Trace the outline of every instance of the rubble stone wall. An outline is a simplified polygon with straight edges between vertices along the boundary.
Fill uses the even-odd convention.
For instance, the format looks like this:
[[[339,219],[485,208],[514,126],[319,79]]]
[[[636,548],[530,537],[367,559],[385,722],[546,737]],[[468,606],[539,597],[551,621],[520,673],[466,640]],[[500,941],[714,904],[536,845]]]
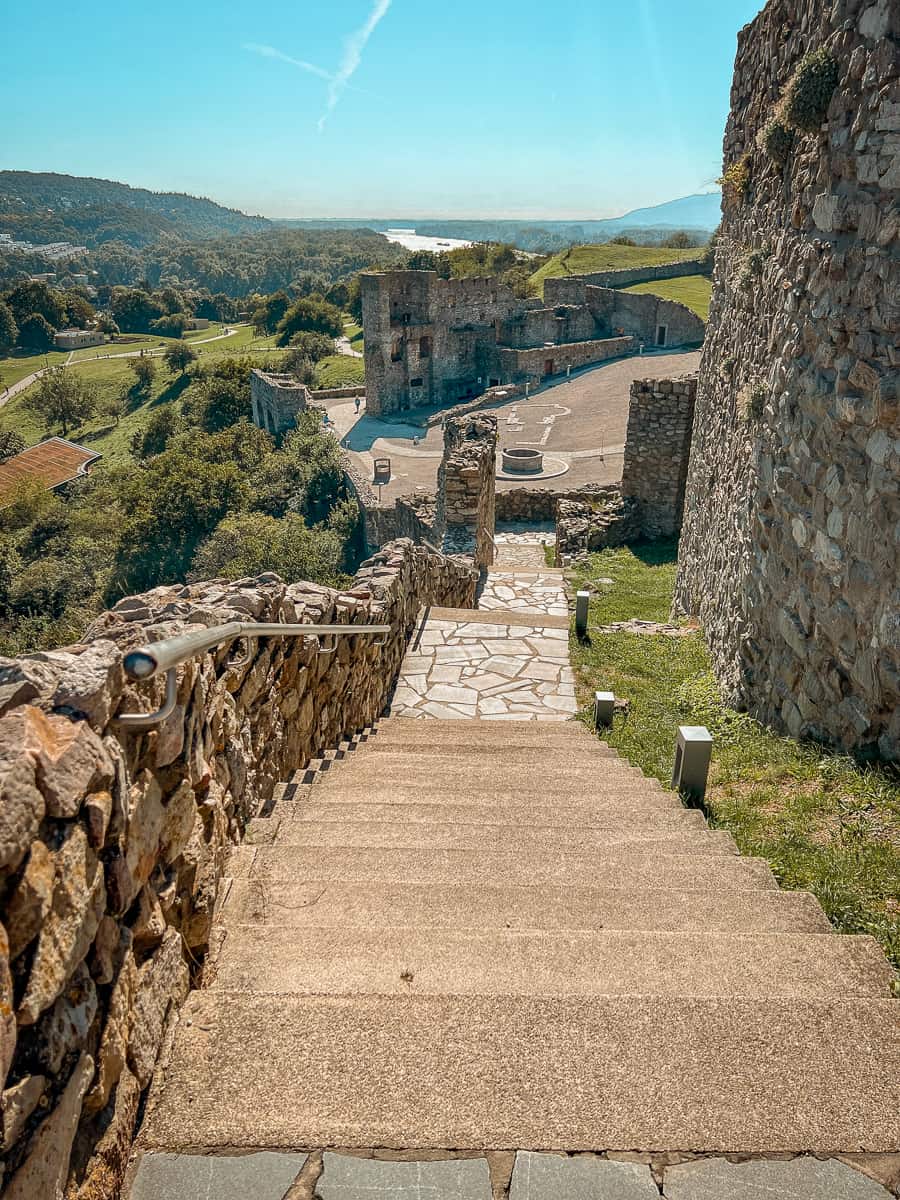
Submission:
[[[240,841],[247,821],[264,810],[277,784],[322,749],[373,721],[384,707],[421,605],[472,606],[477,574],[470,566],[401,541],[387,546],[363,564],[346,593],[306,583],[285,584],[277,576],[166,587],[122,601],[91,624],[80,645],[0,661],[0,1063],[3,1081],[2,1193],[10,1200],[35,1200],[65,1195],[72,1200],[116,1200],[142,1095],[149,1084],[169,1016],[185,997],[207,947],[214,904],[230,846]],[[148,732],[126,732],[114,719],[122,711],[152,711],[163,699],[162,680],[136,686],[122,675],[122,655],[136,645],[211,624],[245,620],[391,625],[392,633],[381,648],[365,635],[339,637],[335,652],[321,655],[315,638],[260,639],[246,664],[230,667],[236,646],[196,657],[178,668],[177,705],[169,717]]]
[[[253,422],[260,428],[276,435],[286,433],[295,427],[298,413],[308,409],[311,399],[310,390],[293,376],[253,369],[250,374],[252,413]]]
[[[578,302],[577,298],[573,300],[566,300],[567,295],[577,297],[580,289],[567,290],[566,283],[569,278],[575,279],[584,284],[606,288],[622,288],[644,283],[692,275],[710,274],[710,267],[705,259],[697,258],[674,263],[587,273],[578,276],[553,278],[545,281],[544,298],[547,303],[557,303]]]
[[[696,375],[667,379],[636,380],[631,384],[629,414],[621,488],[622,494],[640,501],[642,536],[651,539],[673,536],[680,531],[691,442],[697,381]]]
[[[677,610],[701,617],[718,679],[731,703],[745,704],[761,719],[796,736],[811,736],[847,749],[900,759],[900,414],[898,385],[900,309],[900,9],[894,0],[772,0],[739,37],[724,153],[727,184],[724,221],[717,251],[710,321],[700,370],[676,595]],[[820,51],[830,58],[837,85],[821,112],[803,56]],[[791,105],[810,131],[773,126],[788,85],[804,102]]]
[[[495,464],[497,445],[497,416],[489,413],[476,413],[447,420],[444,431],[444,452],[438,475],[436,526],[444,548],[453,553],[473,553],[477,568],[488,567],[494,560],[493,532],[495,525]]]
[[[558,566],[566,565],[579,556],[608,547],[619,546],[638,540],[642,535],[642,515],[640,502],[633,498],[623,496],[614,489],[613,494],[587,502],[563,499],[558,504],[556,522],[556,562]]]

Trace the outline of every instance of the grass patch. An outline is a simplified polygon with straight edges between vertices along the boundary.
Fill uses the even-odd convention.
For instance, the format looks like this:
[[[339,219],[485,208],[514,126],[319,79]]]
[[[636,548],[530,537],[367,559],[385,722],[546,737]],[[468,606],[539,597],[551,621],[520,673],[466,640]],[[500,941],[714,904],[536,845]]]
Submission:
[[[593,633],[590,644],[570,643],[581,703],[587,707],[595,690],[610,690],[632,702],[628,715],[617,715],[608,739],[628,760],[669,786],[677,726],[681,724],[706,724],[715,738],[706,807],[711,826],[730,831],[743,854],[765,857],[783,888],[812,890],[838,931],[876,936],[894,966],[900,968],[900,776],[891,766],[862,766],[850,758],[775,733],[723,703],[714,680],[702,636],[698,633],[679,638]],[[668,620],[675,569],[676,546],[671,542],[599,552],[572,570],[572,583],[593,590],[588,625],[594,627],[633,617]]]
[[[680,302],[689,308],[704,321],[708,320],[712,288],[711,280],[704,276],[682,276],[669,279],[634,285],[622,290],[630,292],[656,295],[664,299]]]
[[[364,343],[364,336],[362,327],[353,321],[348,319],[344,325],[344,333],[350,341],[351,348],[363,353]]]
[[[612,270],[669,264],[697,258],[703,251],[701,247],[684,250],[667,249],[656,247],[630,246],[607,243],[575,246],[555,255],[538,269],[531,277],[531,282],[537,286],[539,294],[543,293],[543,282],[547,278]]]
[[[316,365],[316,379],[318,388],[327,389],[359,384],[364,382],[364,360],[344,355],[334,355],[322,359]]]

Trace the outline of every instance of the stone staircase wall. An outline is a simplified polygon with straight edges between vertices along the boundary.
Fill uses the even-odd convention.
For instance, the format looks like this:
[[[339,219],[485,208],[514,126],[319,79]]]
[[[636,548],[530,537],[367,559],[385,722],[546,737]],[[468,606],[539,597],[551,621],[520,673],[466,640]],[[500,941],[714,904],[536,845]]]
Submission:
[[[246,821],[272,798],[275,786],[318,751],[371,722],[383,710],[422,604],[473,605],[477,573],[467,565],[400,540],[364,563],[346,593],[304,582],[287,584],[276,576],[165,587],[123,601],[92,623],[81,644],[0,662],[0,1057],[4,1091],[2,1183],[13,1200],[62,1195],[71,1163],[88,1169],[75,1200],[116,1198],[141,1097],[150,1081],[168,1018],[185,997],[207,947],[218,888],[230,845],[241,840]],[[380,649],[367,638],[339,638],[335,652],[322,656],[315,638],[259,641],[248,664],[228,669],[229,647],[179,667],[177,708],[157,729],[127,733],[115,725],[116,712],[154,710],[162,700],[162,680],[136,688],[122,675],[121,656],[129,648],[201,625],[247,620],[391,625],[393,633]]]
[[[446,549],[454,553],[473,553],[476,567],[486,567],[492,563],[494,555],[492,538],[495,522],[495,459],[497,447],[497,419],[495,414],[479,413],[450,419],[445,423],[444,452],[438,475],[436,527]]]

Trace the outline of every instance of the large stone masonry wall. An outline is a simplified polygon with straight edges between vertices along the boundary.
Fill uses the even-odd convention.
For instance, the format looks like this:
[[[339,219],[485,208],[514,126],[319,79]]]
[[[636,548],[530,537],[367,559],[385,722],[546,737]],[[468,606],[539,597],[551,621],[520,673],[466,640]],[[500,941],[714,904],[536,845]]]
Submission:
[[[550,295],[545,288],[544,297],[549,304],[557,302],[556,298],[564,288],[557,291],[565,283],[567,278],[576,279],[585,284],[607,288],[622,288],[655,281],[693,275],[710,274],[710,266],[705,258],[697,258],[669,264],[618,269],[584,274],[575,276],[553,278]]]
[[[690,451],[697,383],[696,375],[668,379],[648,379],[635,381],[631,384],[629,414],[621,487],[622,494],[640,502],[642,536],[652,539],[676,535],[681,528],[685,489]]]
[[[849,749],[900,759],[900,410],[898,404],[900,262],[898,258],[900,163],[900,7],[891,0],[773,0],[740,35],[724,147],[725,167],[733,170],[716,262],[709,329],[700,371],[676,596],[677,609],[701,617],[718,678],[730,702],[747,705],[761,719],[796,736],[810,736]],[[824,46],[837,65],[837,84],[820,127],[775,146],[778,162],[758,142],[802,56]]]
[[[476,568],[488,567],[494,560],[493,532],[495,525],[495,484],[497,437],[497,415],[486,413],[476,413],[447,420],[444,433],[444,452],[438,476],[436,525],[444,548],[453,553],[473,553]]]
[[[276,576],[160,588],[122,601],[92,624],[80,644],[0,663],[0,1066],[4,1082],[2,1182],[7,1200],[116,1200],[142,1096],[149,1085],[168,1019],[184,998],[203,958],[229,848],[273,794],[274,786],[320,750],[373,721],[383,710],[421,605],[472,606],[477,575],[470,565],[397,541],[363,564],[346,593],[306,583],[285,584]],[[135,687],[122,676],[122,655],[136,645],[211,624],[247,620],[392,625],[392,634],[382,648],[365,636],[341,637],[332,654],[321,655],[315,638],[260,640],[246,665],[228,667],[233,648],[199,656],[178,669],[177,708],[157,729],[128,734],[114,722],[117,712],[153,710],[162,701],[162,681]]]

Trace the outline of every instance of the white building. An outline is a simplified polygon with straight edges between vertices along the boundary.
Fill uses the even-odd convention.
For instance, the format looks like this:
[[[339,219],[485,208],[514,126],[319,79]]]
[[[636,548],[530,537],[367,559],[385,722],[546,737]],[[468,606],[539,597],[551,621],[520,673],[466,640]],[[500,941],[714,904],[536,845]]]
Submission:
[[[86,347],[102,345],[107,341],[106,335],[97,330],[67,329],[57,332],[54,338],[54,343],[57,348],[67,350],[73,350]]]

